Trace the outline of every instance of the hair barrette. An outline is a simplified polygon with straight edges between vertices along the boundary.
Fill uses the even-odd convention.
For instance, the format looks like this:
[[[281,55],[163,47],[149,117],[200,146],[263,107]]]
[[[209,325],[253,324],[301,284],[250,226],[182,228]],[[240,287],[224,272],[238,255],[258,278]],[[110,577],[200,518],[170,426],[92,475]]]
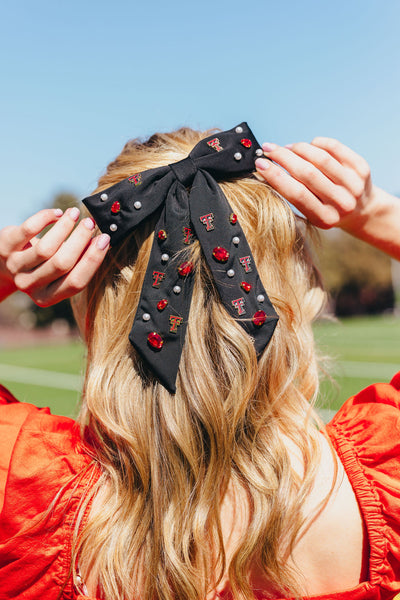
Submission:
[[[176,390],[176,379],[185,338],[193,288],[193,264],[188,260],[180,260],[183,250],[198,239],[223,304],[227,311],[253,339],[256,351],[259,355],[268,344],[278,321],[278,317],[261,282],[251,251],[239,222],[217,182],[251,174],[255,169],[255,159],[264,153],[246,122],[236,127],[203,139],[193,148],[188,157],[176,163],[134,174],[105,190],[83,200],[102,232],[110,234],[112,247],[116,245],[157,210],[162,210],[155,229],[154,239],[137,310],[129,337],[130,341],[164,386],[173,394]]]

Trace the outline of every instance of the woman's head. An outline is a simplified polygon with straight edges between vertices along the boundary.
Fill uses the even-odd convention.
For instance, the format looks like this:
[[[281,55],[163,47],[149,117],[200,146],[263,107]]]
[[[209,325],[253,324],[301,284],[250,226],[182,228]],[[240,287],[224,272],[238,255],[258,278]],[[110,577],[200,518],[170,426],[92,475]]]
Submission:
[[[258,361],[251,338],[226,311],[221,302],[198,243],[191,245],[191,259],[195,265],[193,294],[185,342],[178,374],[176,395],[171,395],[156,379],[127,340],[136,311],[152,243],[155,222],[152,218],[110,253],[86,292],[86,337],[88,348],[88,361],[81,421],[89,424],[95,439],[97,456],[114,491],[106,501],[104,515],[95,521],[110,540],[118,534],[118,544],[128,546],[128,567],[123,574],[111,542],[102,549],[93,524],[88,524],[86,544],[93,548],[92,563],[114,564],[114,575],[105,575],[101,583],[107,597],[122,598],[139,565],[145,561],[147,570],[139,576],[144,596],[194,598],[206,591],[210,581],[205,574],[225,569],[219,510],[227,488],[234,480],[249,493],[253,509],[247,541],[242,543],[231,566],[233,584],[250,593],[246,569],[258,551],[269,577],[278,587],[290,584],[290,577],[277,564],[284,534],[291,542],[300,525],[296,494],[303,494],[310,483],[306,476],[304,484],[292,481],[281,434],[285,434],[299,446],[307,462],[311,463],[308,435],[298,424],[304,418],[306,402],[313,399],[318,385],[311,322],[320,311],[325,298],[295,217],[287,203],[254,176],[219,183],[238,218],[252,251],[261,280],[280,318],[271,342]],[[176,162],[186,157],[197,142],[211,133],[184,128],[169,134],[154,134],[147,142],[129,141],[101,178],[97,191],[107,188],[134,173]],[[279,517],[284,513],[293,517],[288,531],[283,532]],[[269,556],[261,550],[269,547]]]
[[[321,294],[315,290],[317,279],[292,212],[284,201],[255,177],[251,176],[220,184],[241,223],[251,247],[264,284],[284,322],[279,329],[289,328],[289,334],[284,337],[289,341],[291,337],[290,332],[308,324],[320,309]],[[127,335],[122,335],[122,330],[129,332],[129,321],[125,322],[124,315],[130,318],[135,314],[139,295],[152,241],[155,218],[137,228],[120,248],[113,250],[90,288],[89,295],[88,333],[95,330],[96,322],[92,313],[94,305],[97,313],[102,299],[109,296],[110,289],[115,295],[107,310],[116,310],[121,299],[122,312],[114,323],[112,319],[102,319],[102,331],[106,326],[104,320],[110,323],[116,339],[127,342]],[[238,331],[238,326],[223,308],[198,244],[194,244],[192,252],[196,267],[196,287],[189,323],[189,335],[186,345],[186,355],[193,349],[189,361],[193,372],[195,356],[200,361],[204,346],[201,342],[206,338],[208,349],[213,341],[217,345],[211,349],[218,353],[230,346],[252,354],[251,340],[245,333]],[[130,174],[182,160],[200,140],[212,132],[198,132],[185,128],[170,134],[155,134],[145,144],[135,140],[128,143],[116,160],[109,165],[106,174],[100,179],[98,191],[109,187]],[[143,373],[146,369],[132,350],[136,367]],[[221,367],[213,351],[212,366]],[[257,369],[250,369],[253,375],[261,371]],[[116,331],[116,322],[123,329]],[[243,356],[238,361],[243,364]],[[211,366],[205,365],[209,372]]]

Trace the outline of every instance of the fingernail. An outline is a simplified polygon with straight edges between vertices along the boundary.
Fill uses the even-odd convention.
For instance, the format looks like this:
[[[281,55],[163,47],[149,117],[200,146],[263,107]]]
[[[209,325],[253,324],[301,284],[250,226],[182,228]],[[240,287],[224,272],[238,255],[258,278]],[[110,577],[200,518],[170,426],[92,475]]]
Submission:
[[[83,220],[83,224],[87,229],[92,230],[95,228],[95,222],[90,218],[86,218]]]
[[[268,159],[258,158],[255,162],[256,168],[262,170],[264,170],[268,169],[271,165],[271,161],[266,160]]]
[[[262,148],[265,152],[269,152],[274,150],[278,148],[277,144],[271,143],[264,143],[262,144]]]
[[[80,215],[80,210],[76,207],[74,207],[70,209],[69,216],[75,221],[77,221],[78,220]]]
[[[63,210],[59,208],[58,208],[54,210],[54,213],[56,217],[61,217],[63,214]]]
[[[108,246],[110,242],[110,236],[107,234],[101,234],[97,239],[96,244],[99,250],[105,250]]]
[[[291,149],[293,146],[293,144],[287,144],[286,143],[285,148]]]

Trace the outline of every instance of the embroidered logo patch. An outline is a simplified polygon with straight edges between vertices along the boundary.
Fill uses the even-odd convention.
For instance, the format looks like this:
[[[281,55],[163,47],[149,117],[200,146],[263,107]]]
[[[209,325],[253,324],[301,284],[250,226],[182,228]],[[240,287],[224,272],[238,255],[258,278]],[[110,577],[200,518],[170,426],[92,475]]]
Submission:
[[[222,151],[223,149],[218,138],[214,138],[206,143],[209,146],[218,152]]]
[[[177,333],[177,329],[180,324],[181,326],[182,320],[183,322],[183,317],[176,316],[170,315],[169,319],[170,325],[170,329],[168,330],[172,333]]]
[[[153,271],[152,275],[153,277],[153,282],[152,287],[159,288],[159,287],[161,283],[165,278],[165,272]]]
[[[183,241],[184,244],[189,245],[193,242],[193,237],[194,235],[191,228],[189,227],[183,227],[184,238]]]
[[[245,301],[243,297],[241,297],[236,299],[235,299],[231,302],[234,307],[237,311],[239,316],[246,313],[244,306],[245,305]]]
[[[213,225],[214,218],[214,214],[212,213],[208,213],[208,214],[200,216],[199,219],[202,224],[206,226],[206,231],[210,231],[214,229],[214,223]]]
[[[249,256],[243,256],[245,257],[240,257],[239,260],[246,273],[250,272],[252,271],[251,262],[251,257]]]
[[[142,182],[142,177],[140,173],[139,174],[135,174],[129,177],[128,176],[128,180],[136,186],[141,184]]]

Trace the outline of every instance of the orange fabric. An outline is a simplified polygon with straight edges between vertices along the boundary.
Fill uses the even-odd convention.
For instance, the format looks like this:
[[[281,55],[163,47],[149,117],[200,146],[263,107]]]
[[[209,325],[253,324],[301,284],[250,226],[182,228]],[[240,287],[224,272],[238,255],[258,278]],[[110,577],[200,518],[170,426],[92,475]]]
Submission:
[[[19,402],[1,386],[0,391],[0,466],[2,493],[4,501],[0,519],[0,600],[52,600],[57,598],[61,588],[66,584],[62,599],[75,598],[69,574],[72,529],[76,510],[84,488],[97,473],[90,465],[90,460],[81,443],[79,429],[71,419],[51,415],[48,408],[40,409],[32,405]],[[65,487],[52,511],[47,515],[50,504],[63,486]]]
[[[55,600],[64,585],[62,600],[94,600],[78,594],[73,588],[69,572],[72,528],[76,509],[85,488],[97,479],[99,472],[91,465],[76,424],[70,419],[51,415],[48,409],[40,409],[28,404],[20,403],[0,385],[0,500],[4,499],[0,520],[0,600]],[[314,596],[314,600],[390,600],[400,591],[400,373],[388,384],[378,384],[367,388],[346,402],[326,429],[343,463],[358,500],[368,533],[370,549],[369,580],[350,590],[322,596]],[[50,504],[62,486],[65,486],[50,514],[44,519]]]

